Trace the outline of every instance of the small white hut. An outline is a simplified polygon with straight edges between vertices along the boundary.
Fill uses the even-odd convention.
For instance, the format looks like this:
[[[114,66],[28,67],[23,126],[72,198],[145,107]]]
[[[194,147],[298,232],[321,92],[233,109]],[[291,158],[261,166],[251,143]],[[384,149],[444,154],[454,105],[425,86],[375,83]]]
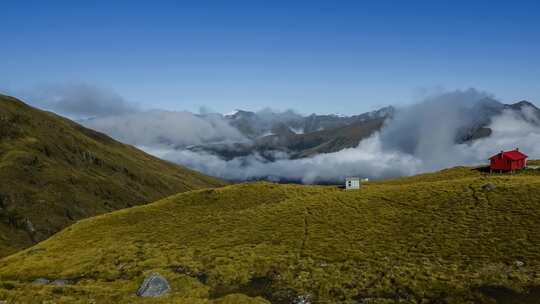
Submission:
[[[361,182],[359,177],[347,177],[345,181],[345,186],[346,190],[359,189],[361,185]]]

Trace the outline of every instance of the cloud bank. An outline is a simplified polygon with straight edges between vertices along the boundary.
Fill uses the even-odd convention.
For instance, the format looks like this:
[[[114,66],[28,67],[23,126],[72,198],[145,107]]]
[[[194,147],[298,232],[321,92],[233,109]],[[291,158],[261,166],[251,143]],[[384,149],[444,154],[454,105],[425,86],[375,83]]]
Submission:
[[[120,141],[134,145],[156,149],[163,148],[172,149],[181,148],[192,145],[221,142],[242,142],[246,140],[242,134],[219,115],[207,113],[202,116],[185,111],[143,110],[134,103],[128,101],[111,89],[85,84],[73,84],[69,85],[45,85],[25,90],[12,92],[38,107],[49,110],[76,120],[85,126],[104,133]]]
[[[532,108],[524,107],[520,111],[504,110],[501,114],[494,117],[488,125],[492,130],[491,136],[473,141],[467,144],[455,144],[455,139],[460,129],[472,123],[470,119],[485,119],[473,110],[491,95],[473,90],[449,93],[429,98],[423,102],[399,109],[392,120],[379,132],[360,142],[357,147],[301,159],[288,159],[283,156],[275,162],[270,162],[256,154],[227,161],[213,155],[201,152],[167,150],[159,152],[159,156],[215,176],[235,180],[244,180],[264,178],[279,181],[299,181],[304,183],[341,182],[345,176],[357,176],[373,178],[382,178],[411,175],[459,165],[477,165],[486,163],[489,157],[501,150],[508,150],[519,147],[533,158],[540,158],[540,127],[534,122],[539,120]],[[522,117],[530,117],[526,121]]]
[[[96,86],[87,84],[72,84],[70,85],[48,85],[36,87],[29,90],[25,90],[15,95],[21,95],[25,99],[37,106],[64,115],[75,118],[81,118],[98,117],[123,114],[133,112],[137,110],[137,105],[128,101],[111,89]]]
[[[105,133],[123,142],[135,145],[152,154],[208,174],[232,180],[270,179],[276,181],[297,181],[305,183],[340,182],[347,176],[382,178],[411,175],[458,165],[473,165],[484,164],[490,156],[501,150],[509,150],[518,147],[532,158],[540,158],[540,118],[534,108],[525,106],[517,110],[508,109],[493,115],[502,105],[494,100],[490,94],[472,89],[441,94],[427,98],[421,102],[396,109],[394,116],[379,132],[360,142],[357,147],[301,159],[289,159],[286,153],[273,151],[273,162],[256,153],[227,160],[203,151],[190,150],[189,146],[219,143],[250,143],[223,115],[209,113],[195,114],[185,111],[141,110],[112,91],[87,85],[49,87],[33,93],[31,100],[36,104],[63,114],[88,118],[80,121],[86,126]],[[491,136],[463,144],[456,144],[456,139],[468,126],[487,125],[492,131]],[[291,111],[277,114],[266,109],[257,113],[265,123],[282,119],[295,120],[299,115]]]
[[[266,179],[274,181],[298,181],[304,183],[315,183],[340,181],[347,176],[364,176],[374,178],[407,175],[411,175],[419,171],[422,165],[421,161],[413,156],[396,151],[383,151],[379,134],[362,141],[356,148],[345,149],[334,153],[320,154],[314,157],[298,159],[279,159],[271,163],[256,153],[246,157],[240,157],[227,161],[216,156],[202,152],[193,152],[188,150],[172,151],[154,151],[150,148],[148,152],[155,153],[160,157],[175,162],[211,175],[238,181],[256,179]]]
[[[198,115],[184,111],[174,111],[152,110],[98,118],[87,120],[83,122],[84,125],[107,134],[120,141],[134,145],[156,149],[177,149],[186,147],[192,145],[198,145],[207,143],[228,142],[242,142],[246,140],[242,134],[219,115],[214,114]]]

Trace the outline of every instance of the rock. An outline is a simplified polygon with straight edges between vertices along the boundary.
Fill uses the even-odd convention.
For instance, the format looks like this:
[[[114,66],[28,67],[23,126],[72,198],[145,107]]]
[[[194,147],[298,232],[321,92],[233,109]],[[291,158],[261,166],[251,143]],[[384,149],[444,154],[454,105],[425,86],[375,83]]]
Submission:
[[[201,283],[206,284],[208,281],[208,275],[206,273],[202,272],[197,272],[195,275],[195,276]]]
[[[51,283],[49,282],[51,281],[45,278],[37,278],[37,279],[33,281],[33,284],[43,285]]]
[[[178,266],[175,270],[175,272],[182,274],[186,274],[188,275],[192,273],[191,269],[187,266]]]
[[[482,190],[488,192],[486,191],[490,191],[496,188],[496,185],[492,183],[488,183],[482,186]]]
[[[25,218],[24,221],[24,227],[26,231],[30,234],[35,234],[36,231],[33,224],[30,220],[31,219]]]
[[[514,262],[514,265],[517,267],[521,267],[525,265],[525,263],[521,261],[518,260]]]
[[[296,298],[293,303],[296,304],[311,304],[311,298],[312,298],[310,294],[304,294],[306,295],[301,295]]]
[[[56,286],[64,286],[71,283],[70,282],[69,280],[61,279],[57,279],[53,281],[49,284]]]
[[[158,297],[167,294],[171,290],[170,286],[165,278],[158,273],[153,273],[147,276],[137,291],[137,295],[141,297]]]

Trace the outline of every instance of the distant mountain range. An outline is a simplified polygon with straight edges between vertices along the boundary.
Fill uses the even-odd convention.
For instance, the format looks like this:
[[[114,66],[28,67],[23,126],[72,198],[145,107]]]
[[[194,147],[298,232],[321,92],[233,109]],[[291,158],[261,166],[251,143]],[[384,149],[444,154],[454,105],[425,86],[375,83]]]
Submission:
[[[492,131],[488,126],[494,116],[500,115],[503,111],[507,110],[515,112],[520,117],[524,120],[536,125],[540,125],[540,109],[530,102],[528,101],[520,101],[513,104],[504,104],[489,98],[485,98],[479,102],[469,111],[465,111],[461,114],[468,119],[469,123],[468,126],[459,130],[456,140],[459,143],[468,142],[491,135]]]
[[[393,118],[399,109],[390,106],[374,111],[352,116],[335,115],[315,115],[303,116],[291,111],[280,113],[274,113],[269,111],[255,112],[239,110],[223,116],[227,120],[245,136],[252,140],[248,142],[224,143],[213,143],[188,147],[190,150],[198,152],[202,151],[216,155],[227,160],[237,157],[246,156],[256,152],[269,161],[273,161],[277,152],[286,152],[289,158],[295,159],[312,156],[322,153],[329,153],[357,146],[360,141],[381,130],[385,122]],[[528,101],[522,101],[512,104],[504,104],[490,98],[485,98],[469,109],[463,111],[459,116],[466,122],[465,126],[457,130],[455,143],[467,143],[490,135],[492,131],[489,127],[492,118],[500,114],[505,110],[514,111],[525,120],[536,124],[540,123],[540,109]]]

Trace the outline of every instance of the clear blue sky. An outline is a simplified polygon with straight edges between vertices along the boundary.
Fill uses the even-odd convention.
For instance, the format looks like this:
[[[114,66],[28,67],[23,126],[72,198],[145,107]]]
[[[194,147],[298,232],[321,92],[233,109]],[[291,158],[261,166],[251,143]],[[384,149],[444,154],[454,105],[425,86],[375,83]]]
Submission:
[[[473,87],[491,92],[504,102],[527,99],[540,104],[540,1],[255,1],[5,1],[1,2],[0,35],[0,87],[11,89],[28,88],[44,84],[85,83],[112,88],[127,99],[151,107],[195,110],[202,105],[221,112],[236,108],[257,109],[267,106],[278,109],[293,108],[303,113],[320,112],[356,113],[382,105],[411,102],[425,91],[440,87],[450,90]]]

